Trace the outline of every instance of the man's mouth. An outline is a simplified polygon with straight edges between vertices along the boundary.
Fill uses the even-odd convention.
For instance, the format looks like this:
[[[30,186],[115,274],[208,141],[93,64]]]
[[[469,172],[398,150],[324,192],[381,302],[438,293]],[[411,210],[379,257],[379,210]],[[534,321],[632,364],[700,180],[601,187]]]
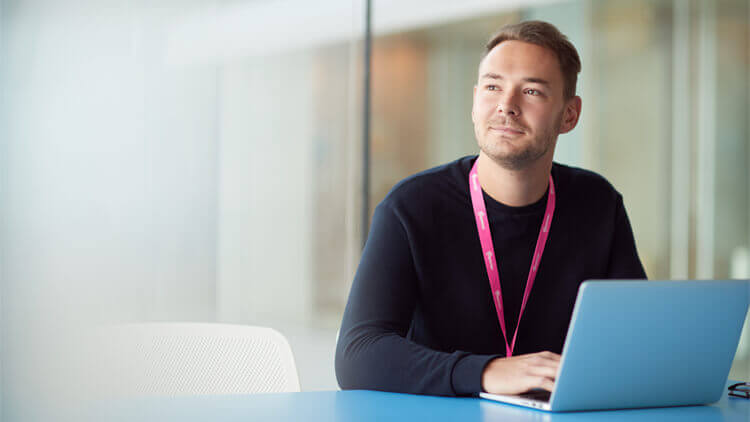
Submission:
[[[526,133],[523,130],[516,128],[508,126],[497,125],[489,126],[490,130],[491,130],[499,132],[503,134],[514,135],[518,135]]]

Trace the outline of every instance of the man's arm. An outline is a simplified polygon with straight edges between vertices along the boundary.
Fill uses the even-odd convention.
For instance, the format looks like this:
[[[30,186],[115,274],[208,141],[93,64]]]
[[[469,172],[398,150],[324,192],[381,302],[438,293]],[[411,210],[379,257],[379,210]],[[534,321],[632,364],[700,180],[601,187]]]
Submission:
[[[354,280],[343,319],[336,351],[336,376],[342,389],[365,389],[433,395],[466,395],[481,391],[481,375],[484,368],[495,355],[477,355],[461,351],[449,353],[434,350],[406,339],[418,297],[417,274],[408,237],[400,219],[389,205],[380,204],[375,210],[371,231]]]

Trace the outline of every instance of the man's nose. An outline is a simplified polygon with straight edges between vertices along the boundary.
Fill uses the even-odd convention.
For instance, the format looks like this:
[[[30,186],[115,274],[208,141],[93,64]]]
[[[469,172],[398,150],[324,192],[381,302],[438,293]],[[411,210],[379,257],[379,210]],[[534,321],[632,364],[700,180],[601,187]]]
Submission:
[[[515,94],[510,93],[501,97],[498,103],[496,109],[497,112],[501,114],[505,114],[517,117],[520,115],[520,110],[517,103],[517,99]]]

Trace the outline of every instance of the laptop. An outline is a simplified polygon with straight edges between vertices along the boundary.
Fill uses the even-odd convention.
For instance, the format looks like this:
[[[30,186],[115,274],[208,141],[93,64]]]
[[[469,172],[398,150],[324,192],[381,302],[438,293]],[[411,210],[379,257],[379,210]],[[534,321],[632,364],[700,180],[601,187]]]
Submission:
[[[708,404],[718,401],[723,394],[748,309],[750,294],[750,280],[710,281],[605,281],[591,280],[583,283],[579,289],[553,392],[540,390],[514,396],[479,393],[482,398],[554,412],[676,406]]]

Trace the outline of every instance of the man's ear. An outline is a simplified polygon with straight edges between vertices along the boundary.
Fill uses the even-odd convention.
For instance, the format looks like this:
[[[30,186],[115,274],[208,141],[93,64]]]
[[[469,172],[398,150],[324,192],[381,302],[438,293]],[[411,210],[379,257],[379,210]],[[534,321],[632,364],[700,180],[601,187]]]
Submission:
[[[568,133],[573,130],[576,126],[579,120],[582,108],[582,101],[579,96],[575,96],[566,102],[565,109],[564,107],[563,117],[560,128],[560,134]]]

